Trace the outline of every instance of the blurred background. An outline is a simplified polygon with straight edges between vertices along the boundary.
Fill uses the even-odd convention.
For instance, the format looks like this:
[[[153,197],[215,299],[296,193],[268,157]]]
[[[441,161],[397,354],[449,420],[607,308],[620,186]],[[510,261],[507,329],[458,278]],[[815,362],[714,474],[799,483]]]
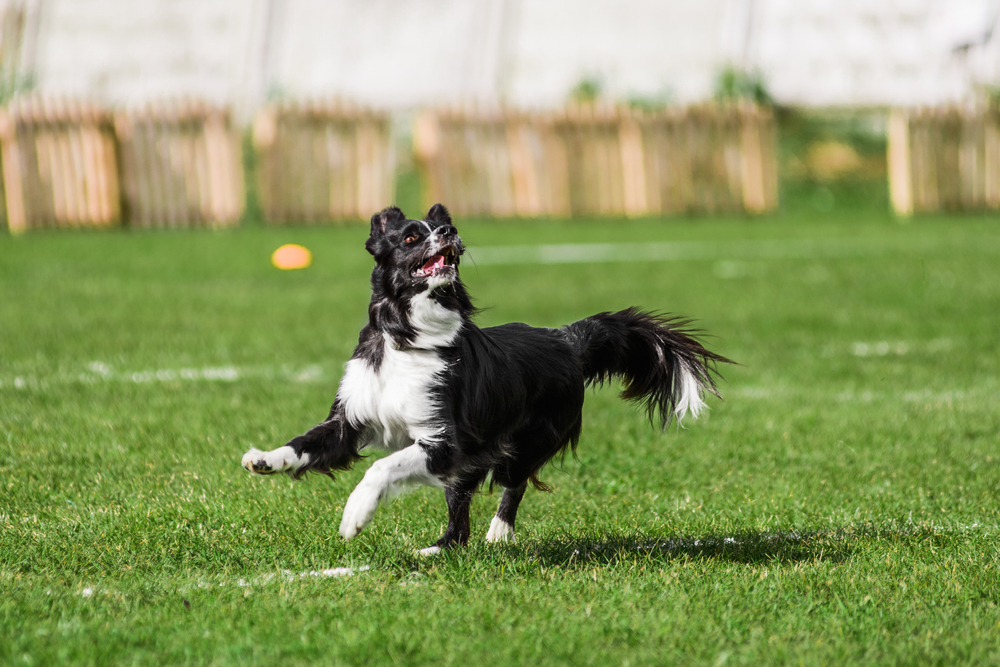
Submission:
[[[53,225],[130,223],[145,226],[230,224],[239,219],[290,221],[363,218],[392,199],[417,207],[438,199],[450,200],[460,213],[483,216],[650,215],[728,211],[763,212],[779,206],[823,211],[854,205],[890,207],[905,216],[919,210],[992,208],[1000,204],[995,112],[1000,73],[1000,0],[603,0],[530,2],[526,0],[20,0],[3,4],[2,96],[23,100],[0,135],[28,139],[7,150],[6,192],[22,199],[5,207],[11,230]],[[107,134],[107,150],[78,148],[100,141],[59,135],[50,123],[89,115],[95,132]],[[90,174],[64,173],[73,154],[91,165]],[[100,163],[110,174],[87,186]],[[187,202],[173,212],[167,199]]]
[[[759,74],[776,102],[787,106],[893,106],[937,103],[962,99],[984,85],[996,84],[1000,73],[1000,41],[992,39],[997,20],[997,0],[600,0],[531,2],[526,0],[37,0],[9,3],[7,11],[24,11],[24,38],[16,68],[21,78],[32,80],[38,92],[87,98],[113,106],[177,96],[195,96],[217,104],[233,105],[245,120],[271,99],[344,97],[372,107],[397,110],[476,100],[533,108],[561,106],[580,81],[591,80],[610,98],[687,104],[711,98],[726,67]]]
[[[1000,0],[0,0],[0,664],[452,664],[469,658],[492,664],[1000,664],[1000,481],[999,468],[1000,324]],[[371,214],[395,202],[416,218],[438,200],[449,207],[469,249],[461,268],[484,327],[515,321],[550,327],[629,306],[694,317],[710,349],[740,363],[723,369],[722,396],[698,422],[657,434],[609,385],[588,394],[580,452],[542,472],[558,493],[532,494],[518,516],[518,543],[498,549],[482,540],[498,499],[475,500],[469,548],[428,562],[413,555],[444,530],[440,493],[427,489],[387,505],[361,538],[344,543],[330,528],[368,463],[327,480],[251,479],[238,464],[248,447],[270,450],[323,419],[368,314],[372,257],[362,250]]]

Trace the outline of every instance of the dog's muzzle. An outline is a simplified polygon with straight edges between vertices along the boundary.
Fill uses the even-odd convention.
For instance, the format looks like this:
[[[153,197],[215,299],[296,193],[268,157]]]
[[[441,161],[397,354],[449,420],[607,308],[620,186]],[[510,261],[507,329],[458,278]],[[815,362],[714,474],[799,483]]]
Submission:
[[[431,277],[451,271],[455,271],[457,267],[460,250],[452,245],[445,245],[437,252],[429,256],[425,261],[413,274],[416,277]]]

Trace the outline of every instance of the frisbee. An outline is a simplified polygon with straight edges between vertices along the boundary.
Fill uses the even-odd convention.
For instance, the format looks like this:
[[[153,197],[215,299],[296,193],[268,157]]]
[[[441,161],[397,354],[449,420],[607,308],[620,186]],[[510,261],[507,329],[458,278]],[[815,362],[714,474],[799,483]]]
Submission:
[[[297,244],[285,244],[275,250],[271,257],[272,264],[278,269],[285,270],[303,269],[309,267],[311,263],[311,252],[306,248]]]

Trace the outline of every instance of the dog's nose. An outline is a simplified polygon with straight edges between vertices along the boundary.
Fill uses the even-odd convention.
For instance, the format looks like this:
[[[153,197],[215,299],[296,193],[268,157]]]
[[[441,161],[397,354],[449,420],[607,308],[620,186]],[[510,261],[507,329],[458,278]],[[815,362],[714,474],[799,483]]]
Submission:
[[[443,225],[437,229],[438,235],[445,237],[449,237],[453,236],[457,234],[457,230],[454,226],[450,225]]]

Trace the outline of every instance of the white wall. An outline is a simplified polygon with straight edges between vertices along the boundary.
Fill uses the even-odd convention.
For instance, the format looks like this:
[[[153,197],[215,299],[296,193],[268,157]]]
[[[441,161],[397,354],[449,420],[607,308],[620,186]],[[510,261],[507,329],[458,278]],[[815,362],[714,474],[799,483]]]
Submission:
[[[973,48],[970,59],[953,53],[954,46],[981,38],[997,18],[997,0],[785,0],[758,0],[753,35],[749,49],[751,63],[767,74],[769,85],[775,96],[782,101],[811,105],[904,105],[930,103],[960,98],[968,93],[975,78],[994,78],[996,71],[988,72],[989,49]],[[999,34],[989,47],[996,53]]]
[[[279,0],[275,3],[268,77],[270,91],[293,97],[338,95],[381,107],[405,107],[467,97],[475,91],[475,82],[470,79],[469,68],[478,58],[484,23],[477,11],[483,3],[478,0],[425,0],[421,2],[402,2],[394,0],[341,0],[334,2],[319,0]]]
[[[345,97],[383,108],[402,108],[472,99],[502,99],[522,107],[557,106],[583,78],[597,78],[611,98],[647,97],[687,102],[710,97],[719,71],[729,62],[759,68],[779,101],[815,105],[881,105],[937,102],[968,95],[974,81],[1000,82],[1000,33],[986,46],[974,46],[963,56],[952,52],[957,43],[980,40],[997,16],[1000,0],[27,0],[40,6],[37,41],[23,60],[33,64],[40,92],[90,97],[109,104],[130,104],[163,97],[187,95],[233,104],[248,112],[267,97]]]
[[[584,78],[598,78],[614,96],[670,96],[684,100],[699,99],[711,93],[712,74],[719,58],[719,41],[715,35],[722,10],[722,0],[695,2],[665,2],[658,0],[579,0],[574,2],[515,0],[427,0],[418,3],[393,0],[287,0],[276,3],[270,76],[274,88],[288,95],[338,94],[381,106],[407,106],[473,99],[502,99],[525,106],[551,106],[563,103],[569,91]]]
[[[583,78],[597,78],[611,98],[664,97],[680,102],[704,99],[712,94],[715,76],[723,57],[720,29],[726,7],[721,0],[663,2],[656,0],[578,0],[574,2],[523,2],[518,13],[510,69],[509,98],[516,104],[554,106],[565,101],[567,93]]]
[[[37,51],[35,55],[37,85],[42,92],[90,97],[108,103],[137,103],[156,97],[190,95],[216,101],[231,101],[237,98],[247,78],[247,50],[250,40],[253,12],[247,10],[253,3],[243,0],[42,0]]]

